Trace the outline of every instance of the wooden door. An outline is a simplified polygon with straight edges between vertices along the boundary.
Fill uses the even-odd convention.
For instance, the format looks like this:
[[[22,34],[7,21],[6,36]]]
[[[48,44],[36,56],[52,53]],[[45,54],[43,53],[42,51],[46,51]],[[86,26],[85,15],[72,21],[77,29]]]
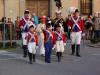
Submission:
[[[48,4],[49,6],[48,2],[49,4],[48,0],[38,0],[38,15],[41,16],[45,15],[48,16],[48,11],[49,13],[48,8]]]
[[[35,12],[36,14],[37,12],[37,1],[35,0],[26,0],[26,10],[27,8],[30,12],[31,13]]]
[[[43,16],[44,15],[48,16],[48,10],[49,12],[48,7],[49,3],[48,5],[49,1],[50,0],[26,0],[26,10],[27,8],[30,12],[31,13],[35,12],[38,16]]]

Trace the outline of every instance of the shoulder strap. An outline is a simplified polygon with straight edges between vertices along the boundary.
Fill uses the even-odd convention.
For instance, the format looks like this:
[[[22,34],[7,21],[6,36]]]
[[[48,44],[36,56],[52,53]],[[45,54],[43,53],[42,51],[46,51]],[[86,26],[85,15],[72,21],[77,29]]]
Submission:
[[[50,37],[53,37],[50,31],[46,30],[46,32],[49,34],[48,41]]]
[[[73,22],[74,22],[74,24],[72,28],[73,30],[76,24],[78,28],[81,29],[79,25],[78,26],[78,22],[80,18],[80,17],[79,15],[76,21],[73,17],[74,16],[71,17]]]
[[[59,34],[56,30],[55,32],[58,36],[59,37],[62,39],[62,36],[61,31]]]
[[[30,39],[32,39],[33,38],[36,42],[35,36],[33,35],[29,32],[27,33],[32,36],[31,37]]]
[[[28,21],[25,20],[25,17],[22,17],[22,18],[24,21],[25,22],[24,29],[28,26],[26,25],[29,25]]]

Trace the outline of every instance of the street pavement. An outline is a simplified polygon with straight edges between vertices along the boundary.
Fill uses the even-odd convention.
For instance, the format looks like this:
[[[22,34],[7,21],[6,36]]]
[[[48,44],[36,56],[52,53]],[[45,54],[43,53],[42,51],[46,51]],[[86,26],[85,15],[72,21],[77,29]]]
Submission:
[[[23,50],[19,49],[15,51],[8,51],[10,52],[2,50],[0,52],[0,75],[100,75],[100,48],[91,47],[87,45],[87,42],[82,43],[81,48],[81,58],[75,56],[71,56],[70,54],[71,52],[70,44],[70,40],[67,44],[66,48],[65,49],[65,53],[63,55],[62,62],[58,63],[56,58],[55,53],[53,53],[52,58],[52,63],[48,64],[44,62],[44,57],[40,57],[37,53],[37,57],[36,62],[31,65],[32,64],[28,64],[28,56],[27,58],[23,58],[22,55],[22,51]]]

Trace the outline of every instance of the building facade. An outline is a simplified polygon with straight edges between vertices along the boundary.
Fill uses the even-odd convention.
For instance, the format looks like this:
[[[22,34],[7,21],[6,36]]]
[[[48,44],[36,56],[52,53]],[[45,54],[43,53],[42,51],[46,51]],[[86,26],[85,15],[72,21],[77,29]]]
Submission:
[[[0,0],[0,20],[4,15],[8,18],[9,17],[13,19],[14,21],[16,18],[16,16],[22,16],[25,9],[31,10],[30,11],[31,13],[35,12],[38,16],[48,15],[55,16],[55,12],[57,8],[55,4],[54,0]],[[97,12],[100,12],[100,4],[99,6],[100,0],[61,0],[62,2],[63,7],[62,10],[62,15],[63,17],[67,16],[68,8],[73,6],[74,7],[78,8],[81,12],[83,15],[93,14]]]

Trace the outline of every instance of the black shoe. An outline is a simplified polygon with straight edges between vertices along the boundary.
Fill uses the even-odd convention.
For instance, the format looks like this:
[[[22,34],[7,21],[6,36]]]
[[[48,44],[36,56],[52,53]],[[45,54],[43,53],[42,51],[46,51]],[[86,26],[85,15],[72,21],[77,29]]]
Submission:
[[[29,64],[33,64],[31,60],[29,63]]]
[[[44,57],[45,57],[45,54],[42,54],[39,56]]]
[[[61,59],[58,59],[58,62],[61,62]]]
[[[22,57],[26,58],[28,56],[25,55]]]
[[[77,57],[82,57],[78,54],[76,54]]]
[[[29,55],[29,63],[32,64],[32,53],[28,53]]]
[[[69,54],[72,55],[74,55],[74,53]]]
[[[52,63],[49,61],[45,61],[45,63]]]

